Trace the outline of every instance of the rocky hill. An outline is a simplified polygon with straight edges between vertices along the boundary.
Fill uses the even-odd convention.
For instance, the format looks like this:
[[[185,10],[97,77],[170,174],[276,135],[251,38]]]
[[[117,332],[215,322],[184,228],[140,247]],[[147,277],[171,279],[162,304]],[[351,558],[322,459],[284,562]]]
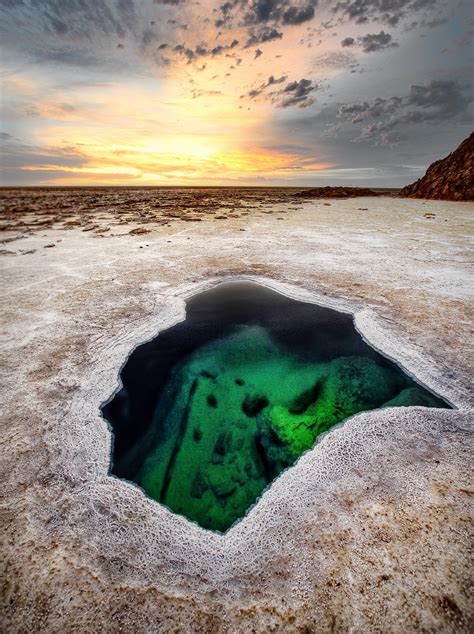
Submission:
[[[402,189],[399,195],[405,197],[462,201],[469,201],[474,200],[474,132],[460,144],[458,148],[446,157],[431,164],[422,178]]]

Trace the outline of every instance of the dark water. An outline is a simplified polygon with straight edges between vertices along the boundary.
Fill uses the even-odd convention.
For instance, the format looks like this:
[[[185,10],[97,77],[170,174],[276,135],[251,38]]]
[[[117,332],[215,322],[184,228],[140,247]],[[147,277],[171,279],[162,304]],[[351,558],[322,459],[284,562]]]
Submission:
[[[330,309],[293,300],[259,285],[245,282],[223,283],[186,301],[186,321],[159,334],[154,340],[137,348],[131,355],[121,373],[123,387],[103,408],[104,417],[110,422],[114,433],[112,474],[138,483],[149,496],[206,528],[224,532],[246,512],[272,480],[314,444],[317,437],[337,423],[358,412],[382,407],[420,405],[431,407],[450,407],[417,383],[396,365],[367,345],[356,331],[350,316]]]

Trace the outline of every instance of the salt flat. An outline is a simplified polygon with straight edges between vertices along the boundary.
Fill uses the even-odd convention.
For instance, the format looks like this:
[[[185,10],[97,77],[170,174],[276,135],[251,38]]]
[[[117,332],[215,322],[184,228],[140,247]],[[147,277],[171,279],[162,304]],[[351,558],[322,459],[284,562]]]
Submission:
[[[260,200],[228,203],[156,219],[147,212],[119,218],[115,211],[89,212],[95,226],[88,231],[74,207],[51,223],[35,227],[35,213],[10,212],[2,255],[3,449],[5,564],[3,587],[8,631],[210,631],[470,631],[469,583],[470,501],[469,475],[472,404],[470,389],[472,354],[470,240],[474,208],[473,204],[386,198],[296,202],[263,193]],[[148,499],[136,486],[108,476],[111,435],[98,407],[118,385],[118,372],[132,348],[184,317],[184,297],[228,278],[252,279],[294,297],[353,312],[357,329],[371,343],[453,404],[456,409],[398,408],[359,414],[331,432],[272,485],[249,514],[223,537],[201,529]]]

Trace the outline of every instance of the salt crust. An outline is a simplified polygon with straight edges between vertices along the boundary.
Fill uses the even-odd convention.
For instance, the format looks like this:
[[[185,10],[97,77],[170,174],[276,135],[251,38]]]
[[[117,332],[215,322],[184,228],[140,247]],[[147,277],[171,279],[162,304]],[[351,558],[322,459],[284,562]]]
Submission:
[[[136,485],[108,475],[112,436],[108,426],[99,416],[99,406],[117,386],[119,370],[134,347],[154,337],[159,331],[185,319],[185,299],[211,287],[223,279],[211,279],[175,290],[164,314],[152,317],[136,330],[132,329],[118,342],[111,342],[110,354],[103,360],[100,374],[89,391],[81,390],[73,400],[68,415],[67,440],[62,429],[51,430],[48,441],[59,460],[53,469],[62,472],[64,477],[82,481],[73,506],[69,509],[71,524],[87,536],[87,542],[97,548],[106,559],[114,559],[119,552],[121,563],[130,575],[127,582],[142,586],[153,585],[169,592],[172,587],[177,593],[188,577],[199,579],[203,589],[218,588],[223,592],[226,580],[244,572],[252,576],[265,561],[288,540],[307,514],[318,508],[321,496],[347,478],[358,467],[366,472],[370,457],[378,455],[374,470],[382,470],[387,451],[411,444],[414,437],[429,433],[436,436],[444,426],[456,425],[457,413],[420,408],[397,408],[360,414],[332,429],[308,452],[270,486],[244,519],[238,522],[223,536],[206,530],[150,500]],[[355,314],[355,324],[366,340],[392,359],[400,355],[400,342],[379,330],[372,312],[367,310]],[[347,312],[351,309],[349,302],[318,297],[308,291],[271,280],[252,276],[241,276],[235,279],[255,281],[296,300],[309,301]],[[456,406],[456,398],[420,360],[406,353],[404,368]],[[417,492],[416,480],[422,474],[405,474],[402,488],[407,499],[416,500]],[[134,553],[126,561],[122,559],[124,553]],[[129,514],[136,521],[124,520]]]
[[[94,360],[81,375],[73,363],[66,362],[47,382],[49,393],[28,395],[19,386],[13,396],[25,399],[6,434],[7,517],[11,513],[13,529],[10,539],[5,597],[14,606],[6,612],[9,632],[31,628],[44,631],[112,631],[134,628],[138,631],[188,631],[311,630],[400,631],[417,625],[429,631],[468,631],[465,587],[468,577],[462,555],[468,541],[463,520],[469,509],[463,492],[467,486],[469,463],[468,442],[473,425],[464,390],[438,370],[371,309],[359,310],[360,303],[253,274],[233,279],[251,279],[294,298],[353,313],[361,336],[460,410],[397,408],[359,414],[333,429],[273,483],[247,515],[223,536],[206,531],[152,501],[135,485],[108,475],[112,435],[99,414],[99,406],[117,387],[118,372],[133,348],[185,317],[184,299],[216,284],[221,276],[165,288],[149,284],[151,311],[96,346]],[[28,421],[21,415],[25,405],[32,415]],[[415,593],[406,605],[405,593]]]

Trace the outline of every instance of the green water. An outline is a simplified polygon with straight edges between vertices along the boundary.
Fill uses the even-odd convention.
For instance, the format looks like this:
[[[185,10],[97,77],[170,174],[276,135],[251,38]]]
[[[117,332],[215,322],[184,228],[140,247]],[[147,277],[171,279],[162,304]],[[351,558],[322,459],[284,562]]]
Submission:
[[[342,356],[323,362],[315,362],[291,352],[271,337],[265,327],[247,325],[239,328],[232,334],[203,345],[174,367],[156,405],[152,423],[144,441],[150,449],[134,478],[149,496],[206,528],[224,532],[242,516],[280,472],[294,463],[302,453],[311,448],[319,435],[341,421],[358,412],[386,406],[422,405],[443,408],[443,403],[397,369],[364,356]]]

